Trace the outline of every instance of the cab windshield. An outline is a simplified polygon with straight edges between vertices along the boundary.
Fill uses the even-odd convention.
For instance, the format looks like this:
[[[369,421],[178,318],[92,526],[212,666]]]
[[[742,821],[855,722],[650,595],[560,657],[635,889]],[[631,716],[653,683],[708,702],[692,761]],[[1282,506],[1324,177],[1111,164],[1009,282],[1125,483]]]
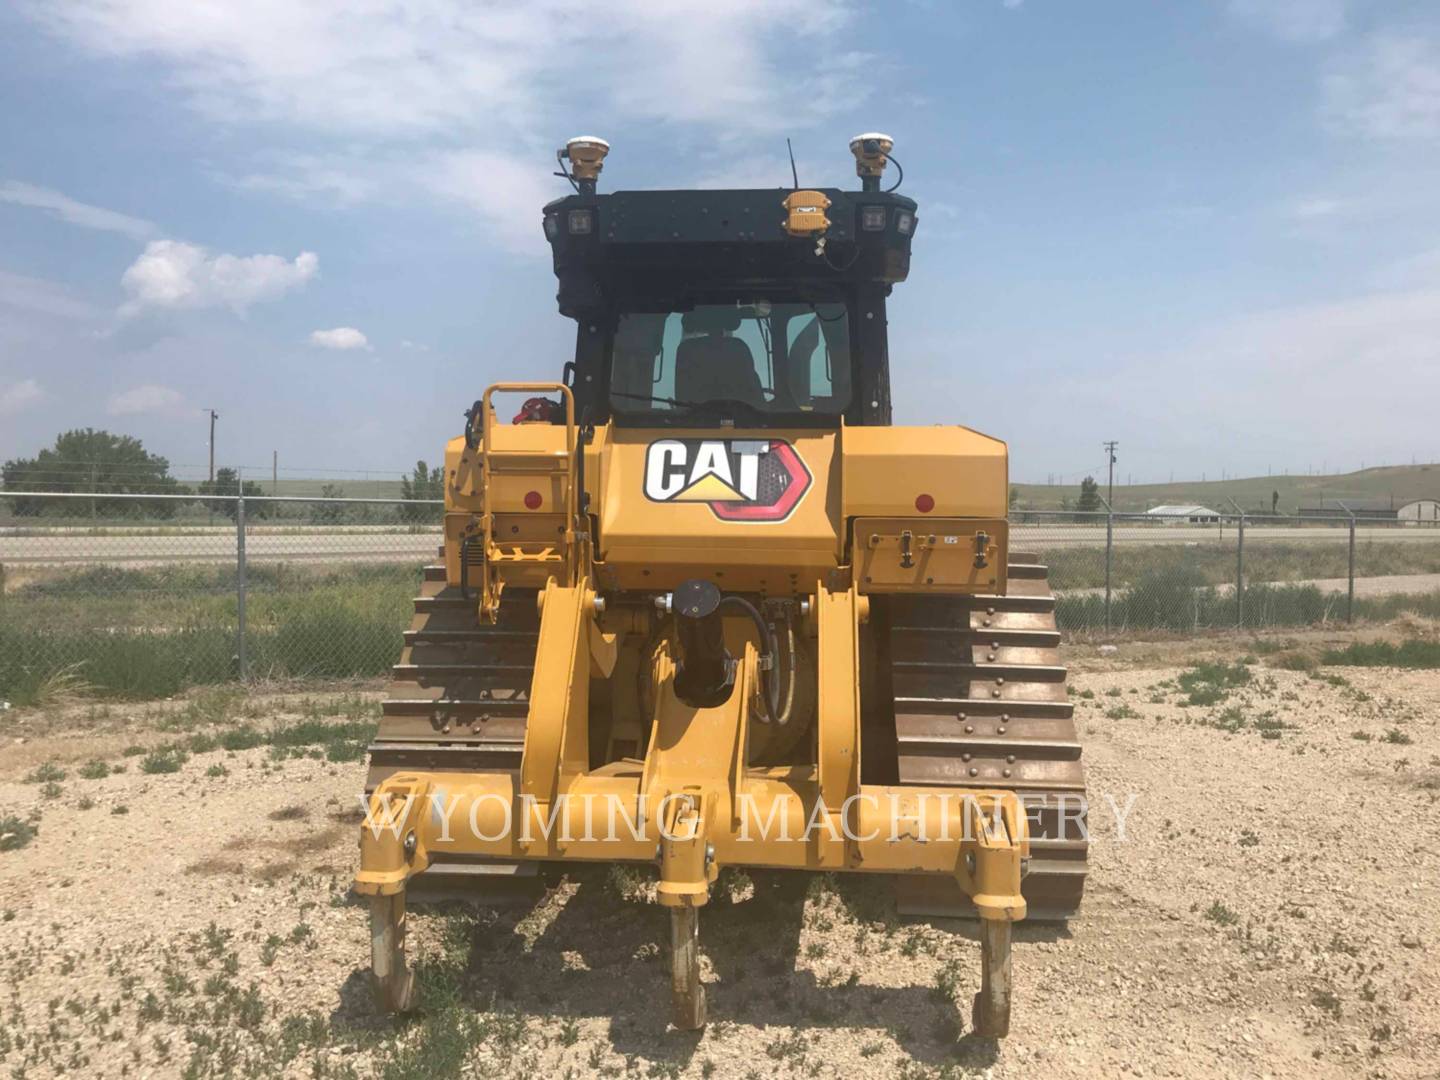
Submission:
[[[668,421],[691,415],[744,417],[748,413],[840,415],[851,401],[851,362],[847,310],[843,303],[753,301],[697,305],[686,310],[621,314],[613,341],[610,398],[614,412]]]

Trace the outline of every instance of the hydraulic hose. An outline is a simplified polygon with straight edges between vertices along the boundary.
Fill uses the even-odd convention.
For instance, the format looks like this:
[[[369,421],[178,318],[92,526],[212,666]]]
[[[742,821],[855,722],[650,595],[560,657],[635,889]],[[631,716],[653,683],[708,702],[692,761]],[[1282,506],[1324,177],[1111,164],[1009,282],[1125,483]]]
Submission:
[[[770,659],[770,669],[765,680],[766,697],[765,701],[769,718],[777,723],[781,714],[778,675],[779,652],[775,634],[772,627],[766,622],[760,612],[752,603],[740,596],[732,594],[722,597],[721,607],[728,605],[742,609],[755,623]]]

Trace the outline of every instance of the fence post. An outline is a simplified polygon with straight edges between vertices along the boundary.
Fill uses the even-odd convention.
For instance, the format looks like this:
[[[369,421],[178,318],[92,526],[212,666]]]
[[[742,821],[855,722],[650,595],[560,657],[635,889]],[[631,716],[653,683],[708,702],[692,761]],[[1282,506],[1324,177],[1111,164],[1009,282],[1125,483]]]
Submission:
[[[1244,602],[1243,604],[1244,582],[1243,565],[1244,553],[1245,510],[1232,498],[1226,497],[1238,514],[1237,538],[1236,603],[1236,623],[1237,629],[1243,629]]]
[[[1355,570],[1356,532],[1355,517],[1351,513],[1348,524],[1348,573],[1347,612],[1346,619],[1347,623],[1353,623],[1355,588]]]
[[[240,479],[236,499],[237,580],[237,660],[238,678],[243,683],[247,677],[246,628],[246,528],[245,502],[243,492],[243,479]]]
[[[1104,615],[1106,634],[1111,632],[1113,544],[1113,510],[1110,504],[1101,496],[1101,501],[1105,505],[1107,514],[1107,522],[1105,568]]]
[[[1244,601],[1244,552],[1245,518],[1243,511],[1238,519],[1237,544],[1236,599],[1236,611],[1237,629],[1243,629]]]

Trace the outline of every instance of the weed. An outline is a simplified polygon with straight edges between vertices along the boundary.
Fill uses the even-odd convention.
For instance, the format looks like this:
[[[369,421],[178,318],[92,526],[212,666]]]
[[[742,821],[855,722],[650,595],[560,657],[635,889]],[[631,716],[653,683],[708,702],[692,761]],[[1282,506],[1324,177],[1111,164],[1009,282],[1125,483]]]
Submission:
[[[47,762],[38,766],[27,775],[24,779],[26,783],[50,783],[66,780],[67,774],[63,769],[53,762]]]
[[[205,773],[206,777],[213,778],[221,778],[229,775],[229,771],[222,763],[215,763],[208,766]]]
[[[1137,719],[1142,715],[1127,703],[1123,703],[1112,707],[1105,712],[1106,718],[1112,720]]]
[[[38,833],[38,825],[11,815],[0,816],[0,851],[12,851],[25,847]]]
[[[1392,726],[1385,734],[1382,741],[1389,744],[1398,745],[1411,745],[1413,741],[1410,735],[1398,728]]]
[[[1231,664],[1219,663],[1202,663],[1182,673],[1177,680],[1179,689],[1187,695],[1186,704],[1201,706],[1219,704],[1231,690],[1250,683],[1252,676],[1250,669],[1242,663]]]
[[[1219,926],[1230,926],[1239,923],[1239,915],[1221,902],[1216,899],[1203,913],[1204,917]]]
[[[284,943],[282,938],[272,932],[261,945],[259,956],[261,963],[267,967],[272,966],[279,953],[280,948]]]
[[[1284,731],[1295,729],[1296,725],[1287,723],[1281,720],[1272,712],[1267,712],[1254,721],[1254,729],[1260,733],[1262,738],[1274,740],[1280,738]]]
[[[63,787],[58,783],[51,781],[41,786],[39,792],[42,798],[49,800],[58,799],[63,793]]]
[[[128,814],[129,812],[128,806],[121,804],[117,804],[111,807],[110,813],[113,815],[120,816]]]
[[[1368,742],[1372,741],[1373,737],[1370,733],[1358,729],[1351,733],[1351,738],[1358,741]]]
[[[187,759],[187,755],[179,749],[174,747],[161,747],[144,756],[140,764],[141,771],[147,774],[167,774],[179,772]]]
[[[1207,726],[1216,728],[1232,735],[1246,727],[1246,720],[1243,710],[1237,706],[1228,706],[1213,717],[1202,722]]]
[[[83,795],[77,802],[77,808],[83,811],[92,809],[96,804],[94,799],[88,795]]]
[[[1440,641],[1428,641],[1411,639],[1398,645],[1384,641],[1363,643],[1359,641],[1341,649],[1327,651],[1323,656],[1324,663],[1331,665],[1360,666],[1376,666],[1410,668],[1440,668]]]
[[[1320,663],[1313,654],[1303,649],[1289,649],[1272,655],[1270,662],[1272,666],[1285,670],[1301,672],[1314,672]]]
[[[1329,1014],[1335,1019],[1339,1019],[1342,1013],[1342,1005],[1340,1000],[1333,990],[1326,988],[1317,988],[1311,992],[1310,1002]]]
[[[91,759],[78,769],[78,775],[85,779],[104,779],[110,775],[110,765],[102,759]]]
[[[1238,842],[1239,846],[1244,847],[1253,847],[1258,846],[1260,842],[1260,838],[1256,833],[1249,829],[1242,829]]]
[[[219,740],[221,747],[228,751],[237,751],[250,749],[262,745],[265,741],[264,734],[248,726],[242,726],[222,733]]]

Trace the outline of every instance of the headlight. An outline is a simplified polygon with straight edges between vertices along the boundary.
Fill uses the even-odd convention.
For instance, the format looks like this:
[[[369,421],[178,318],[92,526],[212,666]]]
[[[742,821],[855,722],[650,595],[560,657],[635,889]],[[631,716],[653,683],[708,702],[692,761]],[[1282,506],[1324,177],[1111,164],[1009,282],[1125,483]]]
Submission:
[[[589,209],[575,209],[568,212],[568,230],[571,235],[589,235],[593,230],[593,212]]]
[[[897,217],[897,228],[900,234],[907,236],[912,234],[915,224],[915,218],[914,214],[908,211],[901,211]]]
[[[887,213],[887,208],[883,206],[864,206],[861,210],[861,228],[866,231],[881,231],[886,227]]]

